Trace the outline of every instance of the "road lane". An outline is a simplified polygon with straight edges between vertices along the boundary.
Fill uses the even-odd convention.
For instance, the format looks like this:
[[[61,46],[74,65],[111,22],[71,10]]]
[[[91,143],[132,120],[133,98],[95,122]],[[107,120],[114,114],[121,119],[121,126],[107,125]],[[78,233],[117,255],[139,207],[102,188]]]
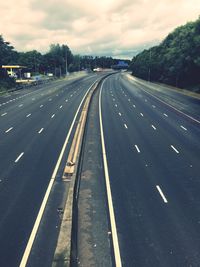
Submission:
[[[24,250],[26,245],[45,192],[68,131],[76,110],[82,99],[86,91],[96,78],[94,78],[80,81],[56,90],[56,93],[52,87],[52,93],[41,90],[33,93],[34,95],[24,97],[23,102],[23,106],[19,108],[17,101],[13,102],[2,108],[7,110],[7,118],[0,117],[0,170],[1,168],[0,177],[0,242],[1,246],[0,257],[0,265],[10,267],[19,265]],[[71,95],[73,95],[68,102],[64,101]],[[7,133],[4,132],[12,127],[14,128]],[[51,96],[52,101],[48,101]],[[41,104],[44,107],[40,108]],[[62,109],[59,108],[62,104]]]
[[[102,94],[102,107],[105,142],[113,201],[116,218],[117,229],[119,236],[119,244],[123,266],[198,266],[200,258],[200,241],[197,235],[200,229],[199,219],[200,209],[200,198],[198,193],[200,189],[199,174],[199,159],[200,149],[199,138],[200,130],[198,126],[186,118],[181,116],[143,93],[133,86],[111,76],[104,83]],[[179,125],[183,125],[188,131],[183,130]],[[127,130],[123,125],[127,124]],[[167,117],[162,114],[167,114]]]

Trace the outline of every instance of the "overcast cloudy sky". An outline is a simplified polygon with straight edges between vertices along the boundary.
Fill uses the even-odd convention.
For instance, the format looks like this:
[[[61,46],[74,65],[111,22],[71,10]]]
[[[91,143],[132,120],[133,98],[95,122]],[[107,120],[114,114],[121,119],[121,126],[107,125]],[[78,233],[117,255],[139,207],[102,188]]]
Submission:
[[[168,33],[176,27],[190,21],[197,19],[200,14],[200,0],[16,0],[2,0],[0,3],[0,32],[6,41],[10,41],[15,48],[19,51],[24,51],[36,49],[41,52],[46,52],[50,44],[54,43],[67,44],[75,54],[85,54],[132,58],[132,56],[145,48],[159,43]]]

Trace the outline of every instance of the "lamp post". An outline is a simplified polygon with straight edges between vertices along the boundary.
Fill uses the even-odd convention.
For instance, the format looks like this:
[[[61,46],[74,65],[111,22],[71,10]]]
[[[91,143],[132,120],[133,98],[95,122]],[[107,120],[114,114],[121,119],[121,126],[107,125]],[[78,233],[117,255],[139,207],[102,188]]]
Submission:
[[[67,64],[68,66],[67,55],[67,48],[66,50],[66,77],[68,74],[68,67]]]
[[[149,59],[149,65],[148,76],[148,80],[150,83],[151,77],[151,70],[150,66],[151,62],[151,50],[150,48]]]

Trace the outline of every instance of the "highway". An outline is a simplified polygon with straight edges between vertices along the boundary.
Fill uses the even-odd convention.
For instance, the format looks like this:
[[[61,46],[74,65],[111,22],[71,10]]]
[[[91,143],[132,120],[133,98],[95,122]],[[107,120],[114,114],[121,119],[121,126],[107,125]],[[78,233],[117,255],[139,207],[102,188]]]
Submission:
[[[146,87],[130,81],[124,76],[118,74],[107,77],[102,86],[100,103],[102,115],[102,122],[110,185],[120,254],[118,258],[117,266],[155,266],[199,266],[200,258],[200,173],[199,169],[200,157],[200,101],[174,92],[162,92],[162,99],[159,93],[149,89],[146,93]],[[164,100],[165,95],[169,100],[169,94],[174,101],[170,103]],[[185,109],[179,112],[181,102]]]
[[[98,78],[97,75],[92,75],[77,80],[54,83],[37,88],[19,90],[0,97],[0,201],[0,244],[1,248],[0,253],[0,266],[9,267],[19,266],[31,232],[54,169],[75,114],[82,100],[88,89],[94,82]],[[69,149],[67,145],[66,154]]]

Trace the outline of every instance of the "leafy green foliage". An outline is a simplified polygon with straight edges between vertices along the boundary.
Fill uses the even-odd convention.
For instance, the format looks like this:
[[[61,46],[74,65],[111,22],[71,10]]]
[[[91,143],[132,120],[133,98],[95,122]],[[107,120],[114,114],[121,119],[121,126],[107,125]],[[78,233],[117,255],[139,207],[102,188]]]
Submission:
[[[165,38],[161,44],[157,46],[153,47],[148,50],[145,50],[133,58],[130,68],[135,76],[148,80],[165,83],[179,87],[188,87],[200,84],[200,17],[197,21],[188,23],[185,25],[177,28]]]

